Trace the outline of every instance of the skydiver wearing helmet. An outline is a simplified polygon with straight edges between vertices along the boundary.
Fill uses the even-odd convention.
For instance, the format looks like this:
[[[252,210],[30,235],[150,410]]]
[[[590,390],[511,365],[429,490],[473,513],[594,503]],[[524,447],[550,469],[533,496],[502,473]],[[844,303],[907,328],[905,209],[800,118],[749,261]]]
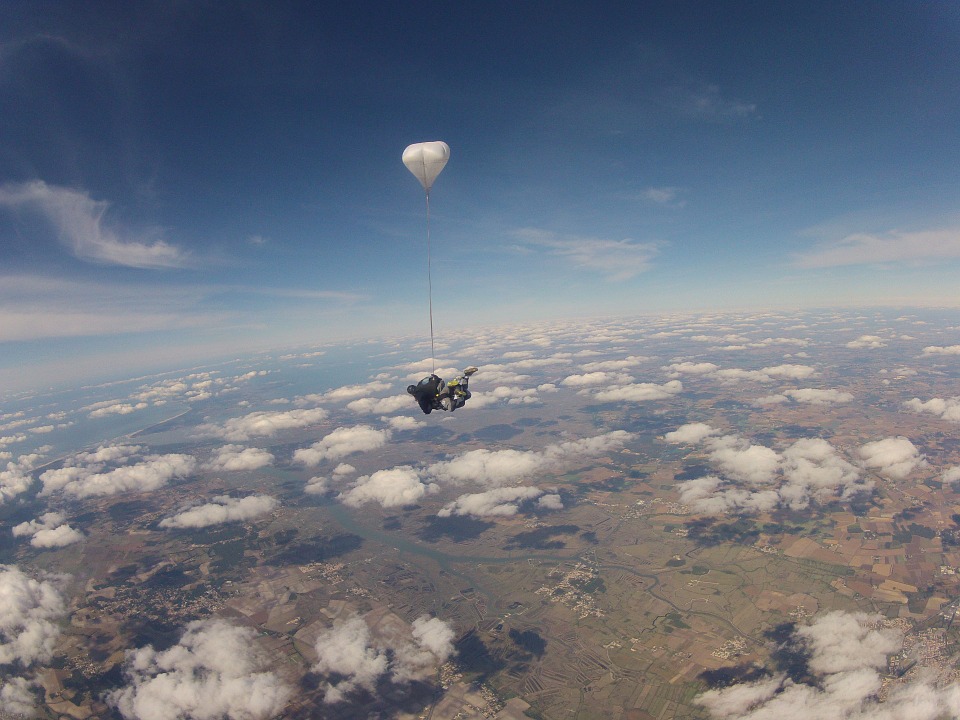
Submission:
[[[455,411],[458,407],[463,407],[470,398],[471,394],[468,388],[469,377],[477,371],[478,367],[470,366],[464,370],[463,374],[448,383],[444,382],[438,375],[432,374],[424,378],[416,385],[410,385],[407,389],[408,393],[414,396],[423,412],[428,415],[434,410],[444,410]]]

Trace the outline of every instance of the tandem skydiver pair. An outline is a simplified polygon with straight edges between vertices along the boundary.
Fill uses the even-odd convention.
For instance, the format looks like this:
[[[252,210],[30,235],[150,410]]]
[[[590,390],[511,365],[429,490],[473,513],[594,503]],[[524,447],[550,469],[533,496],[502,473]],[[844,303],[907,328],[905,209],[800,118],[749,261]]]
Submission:
[[[454,411],[458,408],[464,406],[471,396],[468,386],[470,376],[479,370],[476,366],[470,366],[464,370],[462,374],[447,384],[437,374],[432,374],[424,378],[416,385],[407,386],[407,392],[414,396],[423,412],[428,415],[434,410]]]

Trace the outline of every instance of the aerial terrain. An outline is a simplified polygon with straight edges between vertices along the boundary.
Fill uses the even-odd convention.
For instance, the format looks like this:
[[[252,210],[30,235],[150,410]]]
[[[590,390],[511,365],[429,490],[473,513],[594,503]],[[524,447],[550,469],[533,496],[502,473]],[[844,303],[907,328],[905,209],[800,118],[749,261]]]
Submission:
[[[63,392],[9,397],[2,406],[2,573],[5,706],[51,717],[283,717],[715,718],[758,716],[796,695],[855,717],[901,712],[921,694],[956,712],[957,597],[960,580],[960,444],[957,440],[960,317],[953,311],[821,311],[598,319],[465,331],[438,349],[441,377],[475,363],[471,401],[458,412],[423,415],[404,387],[430,370],[422,340],[317,346]]]

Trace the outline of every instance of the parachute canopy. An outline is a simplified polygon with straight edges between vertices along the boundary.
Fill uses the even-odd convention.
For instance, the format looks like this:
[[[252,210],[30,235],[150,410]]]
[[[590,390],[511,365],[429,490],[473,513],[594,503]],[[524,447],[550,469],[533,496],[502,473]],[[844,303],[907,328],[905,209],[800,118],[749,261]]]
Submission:
[[[403,152],[402,161],[409,170],[420,182],[428,194],[433,183],[448,161],[450,156],[450,148],[445,142],[439,141],[410,144]]]

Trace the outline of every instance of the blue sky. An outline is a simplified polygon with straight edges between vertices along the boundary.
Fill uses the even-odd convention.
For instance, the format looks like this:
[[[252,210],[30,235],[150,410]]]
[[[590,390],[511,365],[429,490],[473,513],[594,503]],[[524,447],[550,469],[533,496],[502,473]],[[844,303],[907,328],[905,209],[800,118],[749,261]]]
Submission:
[[[92,3],[6,3],[0,10],[0,381],[7,390],[192,363],[243,351],[428,330],[423,193],[399,160],[407,144],[441,138],[451,146],[451,160],[432,192],[435,317],[439,336],[467,326],[605,314],[862,305],[956,306],[960,297],[960,11],[954,3],[819,2],[429,3]]]

